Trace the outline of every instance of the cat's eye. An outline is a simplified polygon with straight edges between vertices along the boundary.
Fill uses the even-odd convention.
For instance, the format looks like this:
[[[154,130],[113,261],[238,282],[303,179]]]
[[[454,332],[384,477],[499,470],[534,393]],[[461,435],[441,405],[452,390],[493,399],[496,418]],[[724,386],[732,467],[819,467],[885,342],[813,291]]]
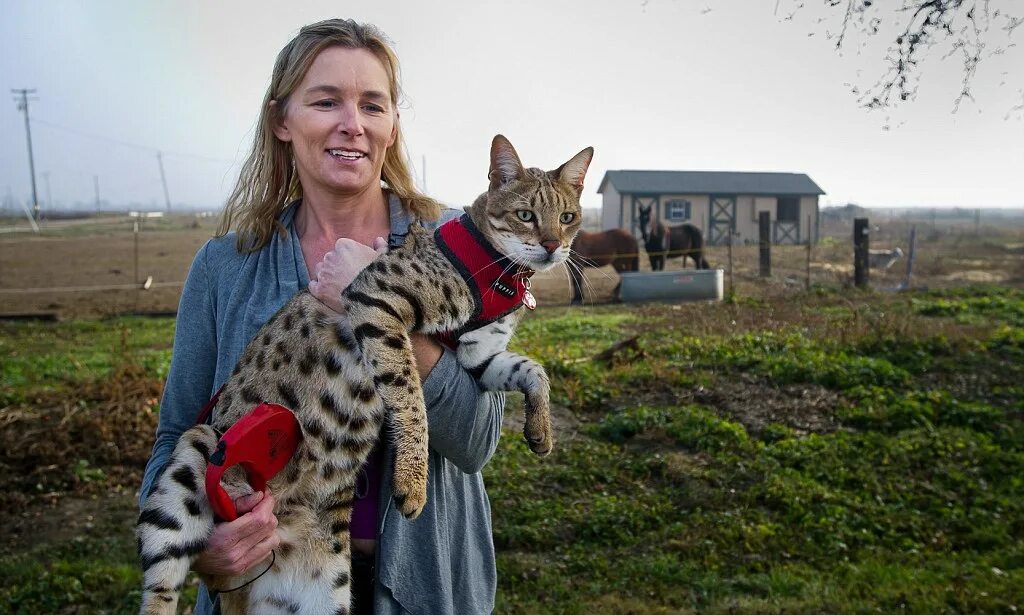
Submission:
[[[569,212],[565,212],[560,215],[560,222],[563,224],[570,224],[576,217],[574,213]]]
[[[528,210],[517,210],[516,213],[519,220],[524,222],[528,222],[534,220],[534,213]]]

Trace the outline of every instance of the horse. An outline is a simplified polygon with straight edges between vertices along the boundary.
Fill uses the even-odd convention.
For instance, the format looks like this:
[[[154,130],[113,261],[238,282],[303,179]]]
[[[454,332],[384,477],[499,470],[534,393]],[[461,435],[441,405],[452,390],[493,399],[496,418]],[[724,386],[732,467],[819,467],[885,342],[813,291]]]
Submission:
[[[618,273],[638,271],[639,267],[638,242],[628,231],[616,228],[601,232],[593,232],[579,231],[571,246],[570,254],[578,256],[569,268],[573,289],[573,304],[582,303],[582,267],[600,267],[611,264]],[[617,299],[621,284],[621,280],[616,286],[613,292]]]
[[[639,207],[638,221],[653,271],[663,270],[666,259],[683,256],[682,264],[685,269],[687,257],[693,259],[696,269],[710,269],[709,262],[704,258],[703,251],[704,243],[702,233],[699,228],[691,224],[687,223],[672,227],[667,227],[658,220],[651,220],[651,207]]]

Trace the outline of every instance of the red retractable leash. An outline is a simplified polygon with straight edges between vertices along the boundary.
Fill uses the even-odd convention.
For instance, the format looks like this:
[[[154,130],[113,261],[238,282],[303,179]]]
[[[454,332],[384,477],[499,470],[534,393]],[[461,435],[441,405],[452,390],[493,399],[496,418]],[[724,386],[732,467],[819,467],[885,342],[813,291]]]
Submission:
[[[214,452],[210,456],[206,471],[205,486],[208,499],[215,514],[225,521],[235,520],[238,516],[233,501],[220,484],[223,474],[233,465],[241,465],[246,473],[247,481],[256,492],[265,490],[267,484],[290,460],[301,439],[301,430],[295,415],[285,407],[269,403],[260,403],[229,428],[221,437]],[[219,398],[219,390],[201,412],[197,423],[204,422]]]

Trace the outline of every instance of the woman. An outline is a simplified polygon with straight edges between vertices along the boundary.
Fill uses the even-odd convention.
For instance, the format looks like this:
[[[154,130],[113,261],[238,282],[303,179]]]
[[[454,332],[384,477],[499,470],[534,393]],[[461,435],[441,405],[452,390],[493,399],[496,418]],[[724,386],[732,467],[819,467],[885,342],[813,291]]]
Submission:
[[[142,482],[141,497],[144,501],[182,432],[192,425],[199,410],[229,376],[244,347],[262,325],[299,290],[306,287],[327,252],[335,247],[351,265],[352,278],[387,244],[401,244],[411,219],[433,226],[459,214],[455,211],[442,212],[436,202],[416,191],[406,161],[397,107],[399,96],[397,59],[377,28],[345,20],[329,20],[305,27],[278,55],[251,152],[227,205],[218,236],[201,249],[192,264],[181,299],[171,366],[163,397],[156,442]],[[480,392],[474,379],[456,363],[455,356],[427,337],[412,337],[427,406],[431,450],[427,506],[417,520],[409,522],[392,506],[389,456],[377,452],[367,465],[365,496],[355,504],[352,523],[354,613],[394,613],[465,614],[492,611],[496,577],[489,505],[479,471],[493,453],[500,434],[504,397]],[[193,568],[201,572],[238,574],[265,560],[278,543],[273,494],[256,494],[235,502],[240,518],[217,525]],[[212,613],[215,606],[202,587],[195,613]]]

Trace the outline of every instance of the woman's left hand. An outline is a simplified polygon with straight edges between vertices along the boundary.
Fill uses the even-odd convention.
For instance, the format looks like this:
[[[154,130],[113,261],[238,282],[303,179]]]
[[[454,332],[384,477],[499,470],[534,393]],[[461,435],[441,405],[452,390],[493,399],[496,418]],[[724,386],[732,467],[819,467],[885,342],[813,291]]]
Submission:
[[[371,248],[348,238],[338,239],[333,250],[329,251],[314,269],[314,279],[310,281],[309,290],[316,298],[335,311],[341,314],[344,310],[344,305],[341,299],[341,294],[362,270],[379,256],[387,252],[388,244],[382,237],[376,237]]]

